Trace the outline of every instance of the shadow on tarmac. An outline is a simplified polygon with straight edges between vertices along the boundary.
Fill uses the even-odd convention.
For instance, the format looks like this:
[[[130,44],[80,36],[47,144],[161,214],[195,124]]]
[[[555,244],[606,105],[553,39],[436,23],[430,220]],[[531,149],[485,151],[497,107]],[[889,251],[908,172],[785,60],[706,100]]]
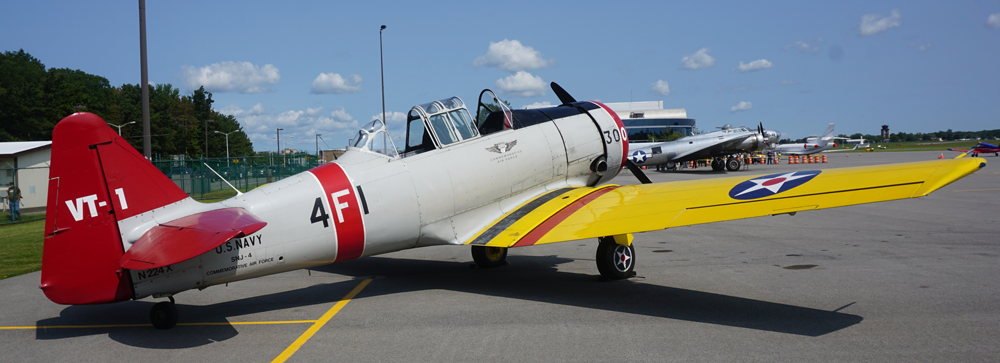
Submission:
[[[361,278],[376,277],[380,278],[360,293],[354,300],[425,290],[445,290],[534,301],[655,317],[814,337],[820,336],[858,324],[864,319],[860,316],[724,295],[647,284],[638,279],[601,283],[597,275],[562,272],[556,266],[573,260],[555,256],[510,256],[511,265],[492,269],[469,269],[471,263],[376,257],[370,257],[323,266],[312,270]],[[36,340],[50,340],[107,334],[111,339],[126,345],[154,349],[180,349],[201,346],[233,338],[239,334],[226,318],[336,302],[357,285],[357,280],[315,285],[304,288],[201,306],[177,303],[180,319],[179,325],[170,330],[114,326],[64,329],[36,329]],[[37,321],[37,326],[147,324],[148,313],[153,303],[132,301],[105,305],[69,306],[62,310],[59,317]],[[220,325],[181,325],[190,322],[215,323]]]

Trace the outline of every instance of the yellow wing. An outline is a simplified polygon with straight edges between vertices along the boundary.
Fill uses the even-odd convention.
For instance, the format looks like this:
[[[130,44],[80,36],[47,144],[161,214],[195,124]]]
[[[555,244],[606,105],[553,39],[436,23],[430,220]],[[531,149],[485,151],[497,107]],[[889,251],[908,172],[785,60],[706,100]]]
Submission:
[[[959,159],[794,172],[753,177],[736,177],[623,186],[581,187],[554,190],[521,205],[478,233],[465,243],[499,247],[516,247],[649,231],[674,227],[786,213],[924,196],[985,166],[985,160],[980,158]]]

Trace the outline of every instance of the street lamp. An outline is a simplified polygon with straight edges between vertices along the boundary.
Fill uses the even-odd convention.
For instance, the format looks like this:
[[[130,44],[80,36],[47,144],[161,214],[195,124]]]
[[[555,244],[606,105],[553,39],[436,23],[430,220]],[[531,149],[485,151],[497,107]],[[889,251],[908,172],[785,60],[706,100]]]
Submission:
[[[382,30],[386,30],[386,25],[381,25],[380,32],[380,72],[382,87],[382,111],[383,109],[382,117],[382,121],[384,126],[386,125],[385,114],[384,79],[384,65],[382,51]]]
[[[207,123],[212,122],[214,123],[214,120],[210,119],[206,120],[205,120],[204,126],[205,124],[205,150],[204,154],[207,159],[208,154],[208,150],[207,131]]]
[[[280,143],[280,131],[284,130],[281,128],[277,128],[277,151],[280,155],[281,152]],[[283,159],[282,165],[284,165],[284,161]]]
[[[230,154],[229,156],[228,136],[229,134],[234,133],[239,131],[241,130],[236,130],[228,133],[224,133],[219,131],[214,131],[214,133],[220,134],[224,134],[226,138],[226,155],[227,167],[229,167],[229,162]]]
[[[121,128],[130,124],[132,124],[136,122],[137,121],[133,121],[122,125],[116,125],[109,123],[107,123],[108,125],[113,126],[118,128],[118,132],[120,136],[121,134]]]
[[[321,135],[322,134],[316,134],[316,155],[318,160],[320,156],[319,154],[318,141],[318,140]]]

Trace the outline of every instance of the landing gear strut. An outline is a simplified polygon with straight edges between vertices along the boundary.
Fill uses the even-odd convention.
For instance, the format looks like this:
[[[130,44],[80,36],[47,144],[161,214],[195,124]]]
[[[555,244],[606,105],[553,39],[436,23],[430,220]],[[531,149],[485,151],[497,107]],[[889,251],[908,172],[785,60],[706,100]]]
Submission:
[[[478,267],[483,268],[491,268],[506,265],[507,248],[482,246],[472,246],[472,255],[474,260]]]
[[[603,277],[609,280],[620,280],[629,278],[635,275],[634,269],[635,255],[634,247],[615,243],[614,237],[601,237],[599,245],[597,249],[596,258],[597,266],[600,273]]]
[[[170,301],[168,302],[161,302],[156,304],[151,308],[150,315],[150,319],[153,326],[158,329],[169,329],[175,326],[178,321],[178,314],[173,297],[169,297]]]

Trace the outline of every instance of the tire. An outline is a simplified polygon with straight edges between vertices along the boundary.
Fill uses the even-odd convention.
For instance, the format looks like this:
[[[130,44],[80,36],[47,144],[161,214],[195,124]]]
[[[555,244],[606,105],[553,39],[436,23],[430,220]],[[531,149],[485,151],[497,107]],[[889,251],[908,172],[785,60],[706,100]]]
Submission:
[[[161,302],[156,304],[151,308],[150,315],[150,319],[153,326],[158,329],[169,329],[175,326],[178,321],[178,313],[175,304],[171,302]]]
[[[675,162],[669,162],[665,164],[666,169],[672,171],[677,169],[677,163]]]
[[[634,276],[635,254],[634,248],[631,246],[620,245],[615,243],[612,237],[601,237],[599,245],[597,249],[596,258],[597,266],[601,276],[609,280],[620,280],[629,278]]]
[[[480,268],[489,268],[502,266],[506,265],[507,248],[498,247],[476,246],[472,246],[472,255],[475,262]]]
[[[711,166],[714,172],[715,171],[721,171],[725,169],[725,164],[723,160],[718,158],[713,158],[711,162]]]
[[[726,162],[726,169],[729,171],[738,171],[742,165],[741,161],[737,158],[729,158]]]

